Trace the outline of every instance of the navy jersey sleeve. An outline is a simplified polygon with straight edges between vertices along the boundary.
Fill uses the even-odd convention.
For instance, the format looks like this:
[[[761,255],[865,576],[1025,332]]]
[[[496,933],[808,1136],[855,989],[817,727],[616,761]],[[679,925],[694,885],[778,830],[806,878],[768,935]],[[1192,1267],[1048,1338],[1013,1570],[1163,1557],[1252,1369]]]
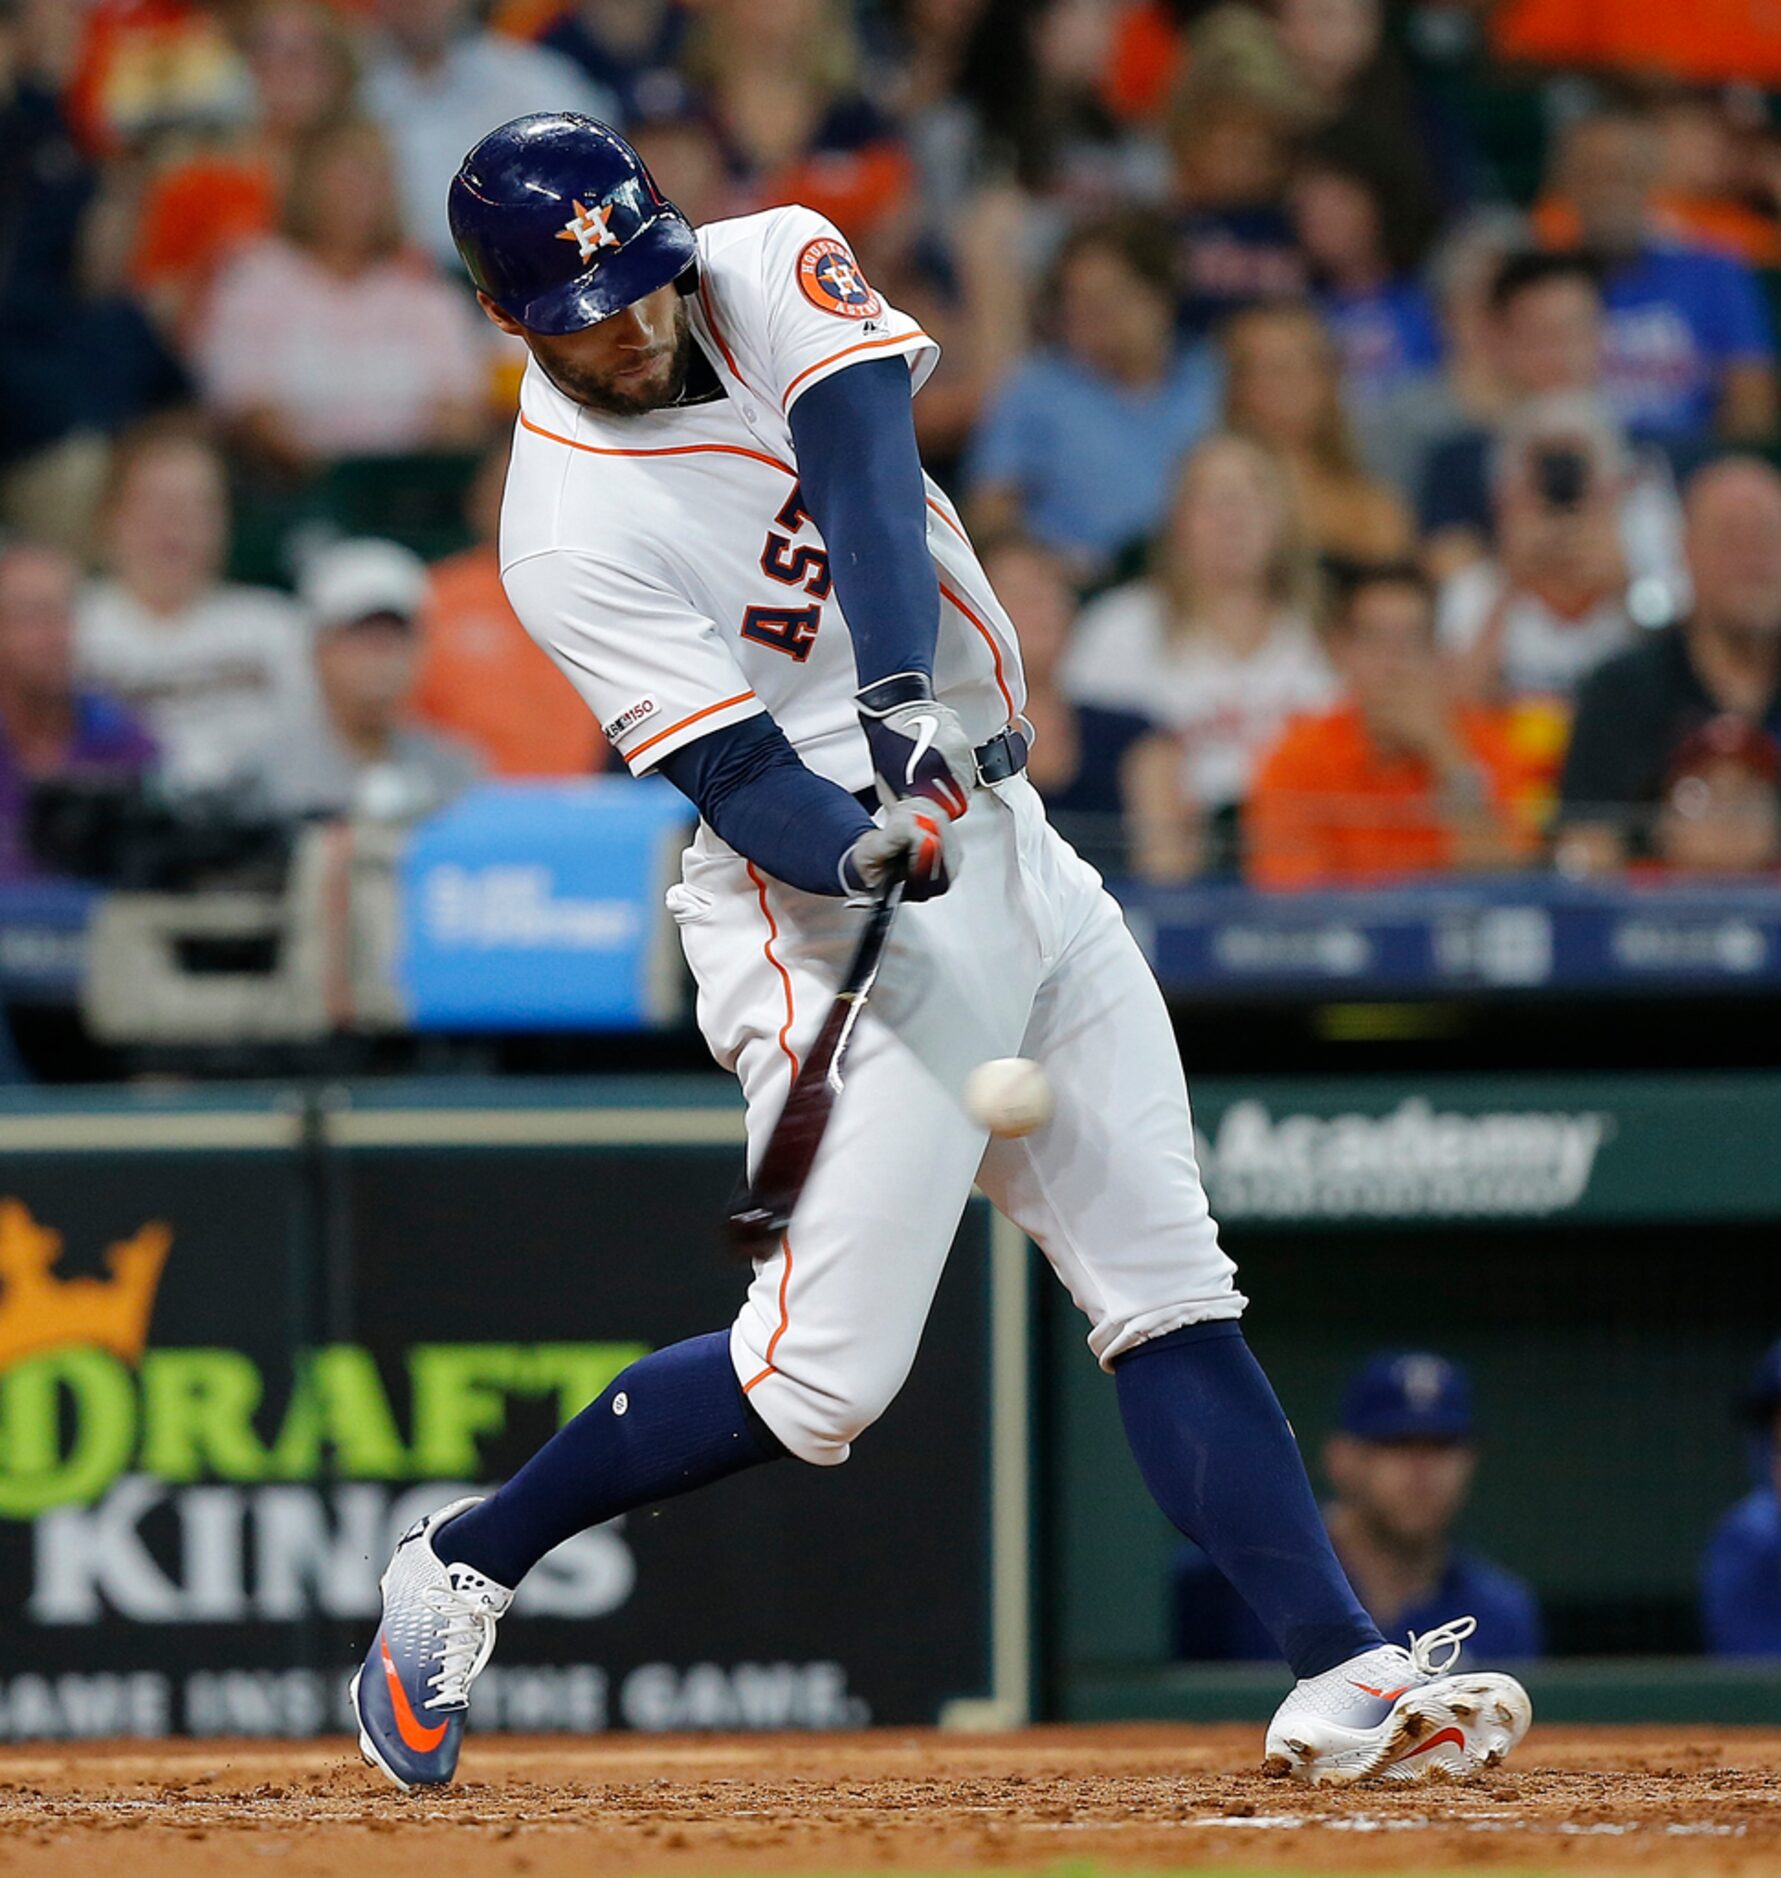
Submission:
[[[697,807],[704,820],[733,848],[775,878],[808,892],[839,897],[844,891],[839,870],[844,853],[872,824],[872,819],[848,791],[807,769],[772,718],[760,714],[676,748],[658,767]]]
[[[939,617],[939,588],[927,541],[926,491],[913,424],[911,377],[906,362],[893,357],[851,365],[807,389],[790,412],[804,505],[825,538],[834,583],[852,638],[859,684],[862,688],[893,673],[916,671],[931,677]]]

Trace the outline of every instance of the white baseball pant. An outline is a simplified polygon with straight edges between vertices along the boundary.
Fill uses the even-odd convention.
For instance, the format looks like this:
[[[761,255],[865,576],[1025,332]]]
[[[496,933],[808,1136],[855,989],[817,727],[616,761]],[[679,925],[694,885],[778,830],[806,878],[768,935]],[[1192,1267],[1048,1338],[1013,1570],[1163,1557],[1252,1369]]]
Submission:
[[[1041,1247],[1090,1324],[1088,1343],[1104,1367],[1141,1341],[1191,1323],[1239,1317],[1245,1305],[1211,1219],[1196,1162],[1187,1090],[1170,1023],[1152,972],[1096,874],[1048,824],[1037,792],[1019,777],[973,794],[969,813],[953,826],[963,865],[945,897],[903,910],[845,1065],[845,1085],[791,1226],[775,1254],[761,1262],[732,1332],[731,1355],[750,1402],[791,1452],[818,1465],[844,1462],[854,1437],[883,1412],[905,1380],[972,1182]],[[714,1054],[744,1085],[750,1166],[762,1151],[800,1061],[832,1002],[860,929],[860,910],[771,881],[701,826],[669,898],[698,989],[698,1023]],[[979,1061],[1014,1055],[1031,1056],[1047,1070],[1057,1102],[1053,1120],[1022,1140],[993,1140],[965,1114],[960,1091]]]

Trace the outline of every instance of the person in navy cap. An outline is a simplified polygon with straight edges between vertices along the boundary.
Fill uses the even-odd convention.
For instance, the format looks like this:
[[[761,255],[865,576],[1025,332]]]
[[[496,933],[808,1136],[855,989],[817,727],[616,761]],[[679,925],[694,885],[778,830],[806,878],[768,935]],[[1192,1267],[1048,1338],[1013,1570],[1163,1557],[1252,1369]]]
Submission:
[[[1468,1660],[1512,1660],[1538,1656],[1544,1647],[1540,1614],[1534,1592],[1523,1580],[1468,1548],[1453,1544],[1451,1533],[1469,1495],[1477,1459],[1470,1381],[1458,1364],[1428,1352],[1398,1352],[1373,1356],[1351,1377],[1343,1398],[1339,1430],[1325,1443],[1324,1466],[1334,1494],[1324,1513],[1336,1551],[1362,1604],[1388,1637],[1429,1630],[1455,1609],[1476,1616],[1478,1626],[1466,1652]],[[1205,1662],[1265,1659],[1272,1655],[1267,1638],[1247,1608],[1203,1554],[1183,1546],[1172,1567],[1176,1656]],[[1781,1637],[1781,1584],[1777,1581],[1777,1635]]]
[[[1709,1654],[1728,1656],[1781,1656],[1781,1461],[1781,1341],[1766,1350],[1738,1403],[1739,1416],[1749,1430],[1749,1457],[1756,1484],[1720,1521],[1706,1547],[1701,1566],[1701,1607],[1704,1645]]]

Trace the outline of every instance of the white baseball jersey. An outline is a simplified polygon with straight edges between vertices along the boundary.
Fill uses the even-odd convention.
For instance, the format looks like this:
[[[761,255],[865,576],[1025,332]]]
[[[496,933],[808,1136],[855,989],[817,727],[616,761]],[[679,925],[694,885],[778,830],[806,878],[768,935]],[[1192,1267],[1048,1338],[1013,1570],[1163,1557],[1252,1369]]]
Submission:
[[[578,689],[633,772],[642,774],[686,742],[768,710],[810,768],[853,791],[869,785],[872,771],[853,699],[860,680],[821,534],[801,505],[789,414],[803,392],[860,359],[904,357],[918,387],[934,368],[939,349],[908,316],[882,303],[866,283],[833,225],[809,209],[790,207],[709,225],[699,231],[700,285],[690,310],[694,335],[729,395],[713,401],[619,419],[584,409],[557,389],[534,363],[526,374],[501,529],[502,578],[518,616]],[[1015,637],[945,496],[928,483],[928,536],[943,596],[933,680],[977,744],[1012,723],[1024,698]]]
[[[847,1065],[846,1084],[787,1235],[757,1271],[731,1332],[731,1356],[743,1391],[788,1450],[816,1464],[835,1464],[901,1386],[973,1180],[1040,1244],[1090,1321],[1090,1348],[1108,1365],[1144,1339],[1244,1310],[1201,1191],[1185,1082],[1159,991],[1112,898],[1046,820],[1035,790],[1019,775],[975,790],[955,830],[959,873],[945,896],[903,910]],[[575,684],[634,773],[714,729],[769,711],[811,769],[855,791],[872,779],[856,711],[854,658],[820,534],[801,507],[788,413],[808,386],[864,357],[905,357],[918,387],[938,356],[932,340],[872,292],[834,228],[808,210],[790,207],[700,230],[701,279],[692,325],[728,396],[629,419],[588,412],[529,370],[501,527],[503,579],[519,617]],[[744,1086],[751,1162],[758,1159],[859,935],[855,907],[771,880],[702,824],[668,898],[698,990],[698,1022],[714,1054]],[[928,485],[928,537],[942,592],[935,686],[979,743],[1016,719],[1024,696],[1014,636],[947,501]],[[1052,1076],[1056,1114],[1030,1137],[989,1143],[959,1095],[977,1062],[1017,1054],[1036,1057]]]

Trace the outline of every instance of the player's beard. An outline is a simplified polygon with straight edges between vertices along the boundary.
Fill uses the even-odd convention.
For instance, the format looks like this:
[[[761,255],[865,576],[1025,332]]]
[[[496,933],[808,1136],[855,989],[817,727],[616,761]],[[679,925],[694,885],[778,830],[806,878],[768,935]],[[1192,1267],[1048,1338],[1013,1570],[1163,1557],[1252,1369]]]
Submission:
[[[673,332],[668,342],[649,357],[646,368],[615,377],[598,375],[534,345],[540,364],[560,391],[588,409],[614,416],[639,416],[677,403],[686,388],[694,342],[684,301],[676,299],[673,310]]]

